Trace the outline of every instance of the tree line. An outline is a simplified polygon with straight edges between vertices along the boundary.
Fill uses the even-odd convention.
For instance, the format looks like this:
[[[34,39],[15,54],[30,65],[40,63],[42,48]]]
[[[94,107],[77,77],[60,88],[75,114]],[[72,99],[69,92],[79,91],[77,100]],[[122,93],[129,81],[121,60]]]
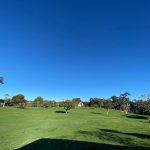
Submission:
[[[112,96],[108,99],[100,98],[90,98],[89,101],[84,101],[82,102],[84,107],[98,107],[107,109],[109,112],[109,109],[112,109],[124,111],[127,114],[129,112],[137,114],[148,115],[150,115],[150,94],[146,94],[142,95],[139,99],[130,100],[129,96],[131,95],[130,93],[126,92],[124,93],[123,93],[118,96]],[[72,108],[77,108],[79,103],[81,102],[81,99],[79,98],[74,98],[70,100],[64,100],[57,102],[54,100],[45,100],[40,96],[36,97],[33,101],[26,100],[24,95],[23,94],[19,94],[14,96],[11,98],[10,99],[8,94],[5,94],[3,99],[0,100],[0,106],[4,106],[2,107],[9,106],[15,106],[19,108],[32,107],[42,107],[46,108],[53,107],[64,107],[66,111]],[[4,78],[0,77],[0,84],[4,84],[3,79]]]
[[[79,103],[81,102],[81,99],[79,98],[74,98],[71,100],[64,100],[56,102],[55,100],[45,100],[40,96],[36,97],[33,101],[26,100],[24,95],[22,94],[18,94],[14,96],[11,98],[9,98],[9,94],[5,94],[3,99],[0,99],[0,106],[3,107],[15,106],[19,108],[32,107],[42,107],[46,108],[53,107],[66,107],[66,105],[70,105],[67,107],[73,108],[77,108]]]
[[[129,96],[130,94],[126,92],[118,96],[112,96],[112,97],[108,99],[100,98],[90,98],[89,101],[82,101],[84,107],[96,107],[108,109],[112,109],[124,111],[127,115],[128,112],[145,115],[150,115],[150,96],[149,94],[145,95],[139,99],[130,100]],[[73,108],[77,108],[79,103],[81,102],[81,99],[79,98],[74,98],[70,100],[54,101],[56,100],[45,100],[40,96],[36,97],[33,101],[26,100],[24,95],[23,94],[19,94],[14,96],[11,98],[10,99],[8,94],[5,94],[3,99],[0,100],[0,106],[6,107],[4,106],[14,106],[22,108],[27,107],[42,107],[46,108],[53,107],[65,107],[66,105],[70,105],[67,107]]]
[[[146,94],[142,95],[139,99],[130,100],[129,96],[131,95],[130,93],[126,92],[122,94],[119,95],[121,96],[112,96],[111,98],[107,99],[95,98],[91,98],[88,103],[87,101],[85,105],[89,107],[101,107],[107,109],[112,109],[124,111],[127,115],[128,112],[138,114],[146,115],[150,115],[150,94]]]

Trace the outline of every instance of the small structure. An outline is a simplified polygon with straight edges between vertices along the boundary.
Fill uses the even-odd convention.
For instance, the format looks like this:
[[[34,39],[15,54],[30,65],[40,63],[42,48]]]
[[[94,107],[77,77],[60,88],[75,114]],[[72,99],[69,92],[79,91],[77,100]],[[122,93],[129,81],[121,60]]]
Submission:
[[[78,107],[83,107],[84,106],[83,102],[79,102],[78,105]]]

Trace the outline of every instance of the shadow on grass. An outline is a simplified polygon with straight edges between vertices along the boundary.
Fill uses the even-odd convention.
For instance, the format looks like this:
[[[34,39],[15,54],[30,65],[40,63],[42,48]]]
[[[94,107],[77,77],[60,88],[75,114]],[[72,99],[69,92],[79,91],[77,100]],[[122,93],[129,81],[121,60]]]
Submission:
[[[128,137],[126,138],[127,137],[122,138],[120,135],[116,134],[103,131],[97,130],[99,131],[78,131],[79,134],[82,134],[87,136],[87,135],[92,137],[90,138],[94,137],[99,138],[97,139],[103,140],[107,142],[113,142],[117,143],[131,146],[136,146],[134,145],[133,144],[132,139]]]
[[[102,129],[100,130],[108,133],[116,133],[128,135],[137,137],[143,139],[148,138],[146,139],[150,139],[150,135],[137,133],[130,133],[122,132],[114,130],[104,129]]]
[[[135,115],[128,115],[127,118],[138,119],[147,119],[149,118],[145,116]]]
[[[104,141],[109,142],[117,143],[122,144],[129,146],[137,146],[137,143],[135,143],[133,136],[141,139],[150,139],[150,135],[135,133],[127,133],[114,130],[103,129],[99,129],[96,131],[82,131],[82,130],[77,132],[77,133],[82,134],[88,136],[86,135],[93,137],[95,137]],[[144,146],[148,146],[150,145],[146,145]],[[124,136],[127,135],[129,136]],[[140,143],[139,144],[140,146]]]
[[[103,113],[94,112],[90,112],[93,114],[101,114]]]
[[[148,150],[148,148],[144,147],[136,147],[122,146],[107,144],[103,144],[90,142],[78,141],[73,140],[59,139],[50,139],[44,138],[46,139],[40,139],[29,144],[17,149],[18,150],[136,150]]]
[[[67,113],[64,111],[55,111],[55,113]],[[69,112],[68,111],[68,113],[69,113]]]

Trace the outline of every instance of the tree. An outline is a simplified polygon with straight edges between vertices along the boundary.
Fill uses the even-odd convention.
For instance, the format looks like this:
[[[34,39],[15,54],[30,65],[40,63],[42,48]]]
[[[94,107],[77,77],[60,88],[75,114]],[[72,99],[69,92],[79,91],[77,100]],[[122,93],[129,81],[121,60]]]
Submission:
[[[149,118],[148,119],[150,123],[150,98],[148,101],[147,99],[146,106],[146,112],[148,116],[149,114]]]
[[[72,107],[72,102],[68,100],[67,99],[64,103],[64,108],[67,114],[68,113],[68,109],[69,111],[73,106]]]
[[[119,102],[121,107],[121,111],[122,110],[127,114],[130,108],[129,100],[128,96],[131,95],[130,93],[126,92],[122,94],[121,94],[119,98]]]
[[[90,98],[90,106],[93,107],[102,107],[103,105],[103,99],[97,98]]]
[[[126,104],[129,100],[128,96],[132,95],[131,94],[127,92],[126,92],[122,94],[121,94],[119,98],[122,104]]]
[[[145,109],[146,104],[145,101],[141,100],[137,100],[135,104],[136,108],[135,106],[136,110],[136,113],[142,114],[146,113],[145,112],[146,107]]]
[[[41,107],[43,103],[44,100],[43,99],[41,96],[38,96],[38,97],[34,99],[33,104],[34,107]]]
[[[6,104],[8,100],[9,94],[5,94],[4,97],[3,107],[5,107]]]
[[[72,101],[73,107],[76,108],[77,108],[77,107],[79,103],[80,101],[81,103],[81,99],[79,98],[73,98]]]
[[[24,107],[26,103],[25,96],[23,94],[19,94],[15,96],[13,96],[11,101],[13,105],[18,105],[20,107],[24,108]]]
[[[119,98],[116,96],[112,96],[111,98],[114,108],[115,109],[119,110],[121,106],[120,107]]]
[[[0,84],[4,84],[4,82],[2,81],[4,81],[3,77],[0,77]]]
[[[150,115],[150,99],[145,102],[146,103],[145,107],[145,111],[147,115]]]
[[[89,103],[90,104],[88,101],[84,101],[83,103],[84,107],[89,107]]]
[[[65,101],[60,101],[58,102],[57,103],[59,107],[64,107],[64,105]]]
[[[47,101],[49,100],[44,100],[46,101],[43,101],[42,105],[44,105],[42,106],[46,108],[51,107],[55,107],[56,106],[56,102],[53,100]]]
[[[107,99],[109,100],[105,100],[104,103],[104,108],[107,109],[107,116],[109,113],[109,111],[112,107],[113,109],[113,104],[111,99]]]
[[[4,81],[3,77],[0,77],[0,84],[4,84],[3,79]],[[3,102],[3,106],[4,108],[4,104]]]

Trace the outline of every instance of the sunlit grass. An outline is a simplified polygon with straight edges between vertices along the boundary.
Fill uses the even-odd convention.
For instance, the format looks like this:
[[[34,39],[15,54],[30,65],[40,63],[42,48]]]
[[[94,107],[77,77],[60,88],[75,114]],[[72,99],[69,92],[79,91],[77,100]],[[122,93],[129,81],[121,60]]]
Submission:
[[[68,114],[62,113],[63,109],[61,108],[51,108],[47,109],[41,108],[28,108],[24,109],[12,108],[0,108],[0,150],[10,150],[22,147],[23,146],[39,139],[45,138],[54,139],[63,139],[80,141],[84,141],[116,145],[129,146],[150,147],[150,124],[146,118],[139,117],[136,115],[130,114],[126,117],[124,113],[119,111],[111,110],[107,117],[106,110],[97,108],[97,109],[86,108],[76,109],[70,110]]]

